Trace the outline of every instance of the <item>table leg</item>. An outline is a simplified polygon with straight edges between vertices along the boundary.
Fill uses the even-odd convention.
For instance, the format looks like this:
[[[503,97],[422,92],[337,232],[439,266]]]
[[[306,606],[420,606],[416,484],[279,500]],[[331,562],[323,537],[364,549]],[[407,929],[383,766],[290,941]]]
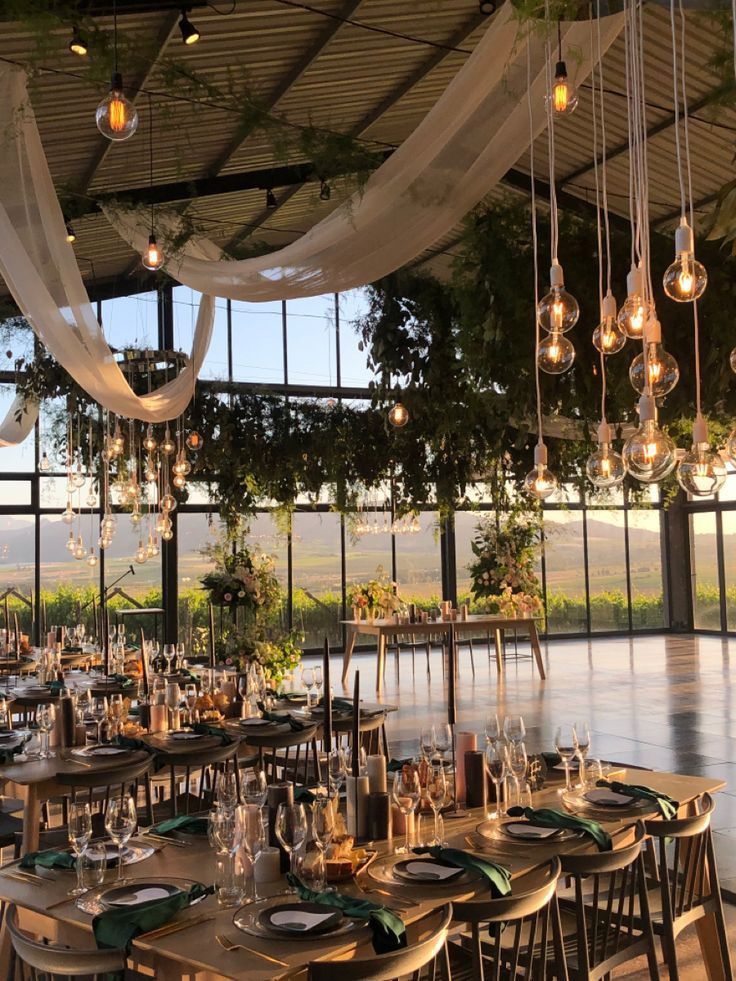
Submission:
[[[352,626],[348,626],[348,631],[346,641],[346,646],[343,657],[343,665],[342,678],[343,686],[346,682],[349,665],[355,645],[357,636],[357,632]]]
[[[495,653],[498,673],[501,674],[503,661],[502,659],[503,649],[503,637],[502,628],[494,628]]]
[[[377,639],[377,664],[376,691],[379,695],[382,690],[384,671],[385,673],[386,645],[386,637],[383,633],[379,633]]]
[[[530,621],[529,628],[529,636],[532,649],[542,681],[546,679],[546,674],[544,668],[536,625],[534,621]]]
[[[37,851],[39,847],[40,833],[40,799],[37,785],[29,784],[27,788],[27,797],[23,817],[23,842],[22,846],[24,854],[31,851]]]

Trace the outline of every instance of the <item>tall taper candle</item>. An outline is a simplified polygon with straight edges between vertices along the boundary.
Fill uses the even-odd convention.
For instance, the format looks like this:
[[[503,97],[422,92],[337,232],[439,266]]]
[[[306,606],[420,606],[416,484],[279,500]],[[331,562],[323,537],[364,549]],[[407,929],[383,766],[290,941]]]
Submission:
[[[14,611],[13,617],[14,617],[15,645],[15,649],[16,655],[20,656],[20,648],[21,640],[19,624],[17,612]]]
[[[332,695],[330,677],[330,655],[329,642],[327,637],[325,637],[324,644],[323,667],[323,689],[324,695],[323,710],[323,743],[325,752],[329,754],[331,750],[332,734],[331,730],[332,724]]]
[[[5,634],[6,650],[9,650],[10,622],[9,617],[8,596],[6,592],[4,603]]]
[[[140,629],[141,651],[142,677],[144,696],[149,696],[149,687],[147,666],[145,648],[145,641],[143,628]]]
[[[356,670],[354,684],[353,711],[352,744],[352,775],[356,778],[359,776],[360,770],[359,766],[360,762],[360,694],[359,670]]]
[[[210,667],[214,669],[215,663],[215,635],[214,612],[212,602],[209,605],[209,623],[210,657]]]

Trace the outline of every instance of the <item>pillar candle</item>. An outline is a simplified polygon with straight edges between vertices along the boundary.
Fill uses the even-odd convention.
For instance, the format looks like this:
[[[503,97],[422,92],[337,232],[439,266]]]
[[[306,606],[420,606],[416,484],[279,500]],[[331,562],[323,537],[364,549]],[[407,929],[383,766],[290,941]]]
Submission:
[[[47,634],[47,639],[46,646],[51,649],[55,648],[56,640],[56,635],[55,631],[48,631]]]
[[[349,773],[347,777],[346,791],[347,813],[347,833],[357,839],[365,839],[367,834],[367,808],[369,789],[369,778],[365,775],[356,777]]]
[[[18,616],[16,611],[13,615],[14,619],[15,645],[15,651],[18,656],[20,653],[20,632]]]
[[[386,761],[384,755],[371,755],[367,757],[367,772],[369,780],[369,793],[387,793],[387,780]]]
[[[485,759],[482,751],[470,750],[465,753],[460,765],[465,769],[466,791],[465,802],[468,807],[480,807],[485,808],[487,804],[487,788]]]
[[[165,704],[155,704],[150,706],[150,730],[154,733],[168,731],[168,720],[167,716],[168,710]]]
[[[260,850],[256,855],[254,867],[254,877],[256,883],[268,883],[278,881],[281,877],[281,859],[279,849],[275,847],[268,846]]]
[[[466,731],[456,731],[456,772],[455,776],[456,786],[456,799],[458,802],[465,801],[466,797],[466,783],[464,761],[466,752],[477,750],[477,738],[475,733]]]
[[[332,747],[332,697],[333,699],[330,675],[330,652],[328,638],[325,637],[324,642],[323,665],[323,689],[324,693],[323,706],[324,711],[323,720],[323,746],[325,753],[330,754]]]
[[[367,804],[367,837],[374,841],[388,839],[390,831],[390,800],[387,792],[369,792]]]
[[[414,813],[411,812],[407,815],[402,812],[396,803],[391,804],[391,831],[392,835],[406,834],[408,824],[409,833],[410,837],[414,834]]]
[[[210,667],[214,668],[215,660],[215,635],[214,614],[215,613],[211,602],[209,605],[209,643],[210,649],[209,653],[210,657]]]

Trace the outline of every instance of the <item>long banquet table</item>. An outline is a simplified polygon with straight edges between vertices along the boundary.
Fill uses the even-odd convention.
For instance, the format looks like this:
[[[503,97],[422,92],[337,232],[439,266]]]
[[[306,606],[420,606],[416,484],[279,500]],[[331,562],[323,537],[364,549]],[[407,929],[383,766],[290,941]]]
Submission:
[[[200,904],[177,915],[177,919],[197,918],[204,913],[212,918],[170,935],[148,940],[143,937],[133,941],[130,962],[135,968],[161,979],[187,978],[202,981],[231,978],[253,981],[296,976],[308,961],[323,957],[372,957],[369,931],[363,926],[352,932],[350,941],[325,938],[306,941],[274,941],[241,933],[233,924],[233,910],[220,910],[211,895]],[[0,869],[0,899],[17,904],[22,926],[71,945],[91,946],[91,918],[77,909],[72,901],[53,906],[64,899],[72,874],[57,872],[42,886],[11,879],[13,865]],[[166,876],[191,877],[207,883],[213,881],[215,870],[214,856],[205,839],[182,836],[188,847],[167,846],[133,869],[133,876],[157,879]],[[444,902],[486,895],[483,885],[416,887],[380,883],[403,907],[407,901],[418,904],[400,911],[408,924]],[[525,873],[557,853],[586,850],[593,846],[578,842],[531,846],[519,843],[498,853],[489,846],[482,852],[511,869],[513,877]],[[687,776],[662,772],[646,772],[646,784],[679,800],[685,809],[701,794],[721,790],[725,783],[717,778]],[[726,981],[712,922],[708,918],[697,923],[706,976],[712,981]],[[469,837],[484,815],[477,810],[459,818],[446,817],[446,839],[455,847],[468,848],[475,838]],[[288,967],[277,966],[248,951],[226,952],[215,940],[216,932],[284,962]],[[624,845],[636,819],[621,815],[616,819],[600,823],[614,836],[616,844]],[[358,883],[340,887],[342,891],[360,895],[363,890],[380,886],[364,873]],[[535,807],[559,803],[560,798],[554,785],[535,796]],[[369,895],[372,900],[391,905],[392,899],[382,895]],[[383,855],[391,850],[388,842],[374,844]],[[655,817],[654,812],[642,811],[637,816]],[[271,887],[274,893],[283,888],[283,881]],[[258,886],[265,893],[268,887]]]

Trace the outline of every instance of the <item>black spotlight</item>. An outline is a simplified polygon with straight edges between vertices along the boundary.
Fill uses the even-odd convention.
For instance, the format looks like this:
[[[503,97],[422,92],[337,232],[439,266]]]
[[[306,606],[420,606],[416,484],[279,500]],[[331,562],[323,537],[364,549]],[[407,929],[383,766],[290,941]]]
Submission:
[[[277,208],[277,201],[275,196],[273,190],[269,188],[266,192],[266,207],[269,211]]]
[[[76,242],[76,235],[72,226],[69,222],[65,222],[65,228],[66,240],[69,244]]]
[[[331,189],[328,183],[322,178],[320,185],[320,191],[319,196],[320,200],[325,201],[330,200],[331,193]]]
[[[482,15],[487,16],[492,14],[496,11],[497,7],[495,0],[479,0],[479,13]]]
[[[88,44],[85,36],[75,24],[72,33],[72,37],[68,46],[69,51],[79,56],[86,56],[88,52]]]
[[[196,27],[189,21],[186,10],[182,9],[181,14],[181,18],[179,22],[179,28],[181,32],[183,42],[188,45],[194,45],[200,38],[200,34]]]

